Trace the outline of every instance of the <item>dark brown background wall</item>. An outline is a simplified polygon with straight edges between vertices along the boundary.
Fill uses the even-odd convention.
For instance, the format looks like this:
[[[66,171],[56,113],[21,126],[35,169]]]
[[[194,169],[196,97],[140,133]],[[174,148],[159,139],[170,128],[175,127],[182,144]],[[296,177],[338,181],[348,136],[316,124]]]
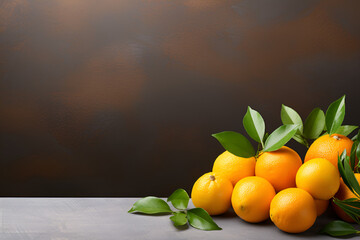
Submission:
[[[269,1],[177,0],[121,0],[87,1],[59,0],[54,1],[2,0],[0,4],[0,196],[137,196],[152,195],[165,196],[180,187],[190,190],[193,183],[203,173],[210,171],[214,158],[224,150],[210,135],[223,130],[243,131],[241,119],[249,105],[261,112],[267,124],[267,130],[271,131],[280,125],[280,105],[284,103],[294,108],[304,117],[316,106],[326,109],[329,103],[347,93],[347,110],[346,123],[359,124],[360,50],[360,1],[303,1],[273,0]],[[294,143],[289,144],[304,155],[305,148]]]

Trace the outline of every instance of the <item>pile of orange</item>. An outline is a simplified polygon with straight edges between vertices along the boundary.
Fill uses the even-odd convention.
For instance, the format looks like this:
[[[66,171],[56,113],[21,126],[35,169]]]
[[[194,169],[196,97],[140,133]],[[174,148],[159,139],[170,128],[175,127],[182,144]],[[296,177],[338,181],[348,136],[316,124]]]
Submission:
[[[346,137],[338,134],[330,135],[326,134],[314,141],[308,150],[303,163],[298,153],[288,147],[284,146],[275,151],[260,153],[258,157],[244,158],[238,157],[227,151],[218,156],[214,163],[212,171],[201,176],[194,184],[191,195],[193,203],[196,207],[204,208],[210,215],[217,215],[225,213],[231,207],[240,218],[251,223],[256,223],[264,221],[270,217],[271,221],[281,230],[291,233],[297,233],[305,231],[311,227],[319,216],[328,208],[329,200],[335,196],[341,200],[350,198],[354,196],[342,181],[337,168],[338,155],[345,149],[350,153],[353,141]],[[334,206],[335,210],[339,217],[347,221],[353,220],[339,208]],[[360,180],[360,173],[355,176]]]

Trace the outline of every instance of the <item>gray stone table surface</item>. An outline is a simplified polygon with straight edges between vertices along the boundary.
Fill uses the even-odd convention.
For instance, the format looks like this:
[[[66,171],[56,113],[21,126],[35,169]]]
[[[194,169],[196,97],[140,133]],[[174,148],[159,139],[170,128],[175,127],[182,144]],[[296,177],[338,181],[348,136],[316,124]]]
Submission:
[[[9,240],[16,239],[56,240],[99,239],[103,240],[112,239],[152,239],[156,240],[167,239],[204,239],[208,240],[215,239],[272,239],[276,240],[287,239],[323,239],[332,238],[317,233],[322,226],[334,218],[333,214],[330,210],[323,216],[319,217],[313,227],[304,233],[300,234],[287,234],[277,229],[269,220],[259,224],[250,224],[243,221],[231,211],[221,216],[214,217],[214,221],[224,229],[220,231],[202,231],[191,228],[175,228],[167,215],[157,216],[149,216],[138,214],[132,214],[126,213],[138,198],[0,198],[0,238]],[[190,207],[194,206],[190,202]]]

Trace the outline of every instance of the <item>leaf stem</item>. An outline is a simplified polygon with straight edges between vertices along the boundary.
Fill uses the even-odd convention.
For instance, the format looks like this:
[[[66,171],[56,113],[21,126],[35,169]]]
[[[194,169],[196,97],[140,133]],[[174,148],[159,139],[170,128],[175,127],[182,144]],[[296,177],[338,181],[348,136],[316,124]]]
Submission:
[[[259,143],[258,142],[257,149],[256,153],[254,157],[257,158],[257,156],[258,156],[260,151],[262,148],[261,149],[261,144]]]
[[[263,154],[263,152],[259,152],[254,156],[256,160]]]
[[[309,148],[309,145],[308,140],[304,137],[303,137],[305,144],[306,148]]]

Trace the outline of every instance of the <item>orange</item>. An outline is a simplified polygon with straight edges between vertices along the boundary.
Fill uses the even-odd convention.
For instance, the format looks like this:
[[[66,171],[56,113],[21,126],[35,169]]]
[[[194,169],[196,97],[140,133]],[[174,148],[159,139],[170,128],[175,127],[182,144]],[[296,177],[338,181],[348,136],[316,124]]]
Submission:
[[[223,213],[227,211],[231,205],[231,196],[233,188],[232,183],[228,179],[217,174],[217,173],[210,172],[205,174],[198,179],[193,186],[191,194],[192,201],[195,207],[203,208],[205,210],[211,215],[218,215]]]
[[[326,200],[314,199],[317,211],[317,216],[319,216],[323,214],[327,209],[329,204],[329,200]]]
[[[353,145],[353,141],[345,136],[338,134],[333,134],[331,135],[327,134],[320,137],[313,142],[309,148],[306,154],[304,162],[308,161],[315,158],[324,158],[331,162],[338,169],[337,162],[338,164],[338,156],[346,149],[348,155],[350,155],[352,146]]]
[[[302,164],[301,158],[295,151],[288,147],[284,146],[278,150],[271,152],[265,152],[260,155],[257,160],[255,170],[255,175],[264,178],[270,182],[274,187],[277,192],[287,188],[294,187],[296,186],[295,179],[296,173],[299,168]]]
[[[349,189],[345,184],[341,178],[340,182],[340,186],[339,191],[335,194],[335,198],[339,199],[340,200],[345,200],[351,198],[357,198]],[[332,203],[332,205],[335,211],[338,216],[339,217],[345,221],[350,222],[356,222],[338,206],[334,203]],[[355,176],[358,182],[360,183],[360,175],[359,173],[355,173]]]
[[[298,233],[303,232],[310,228],[314,223],[317,216],[317,212],[314,200],[310,194],[304,190],[297,188],[289,188],[279,192],[273,199],[270,206],[270,217],[272,221],[277,227],[283,231],[290,233]]]
[[[237,215],[242,219],[248,222],[255,223],[263,221],[269,218],[269,214],[270,206],[271,201],[275,195],[275,191],[272,185],[268,181],[263,178],[254,176],[249,176],[251,177],[246,177],[239,181],[235,186],[233,191],[231,200],[233,208]]]
[[[248,158],[244,158],[236,156],[231,153],[227,151],[225,151],[225,152],[218,156],[214,163],[213,168],[213,172],[215,172],[219,174],[228,178],[232,183],[235,186],[236,183],[241,179],[248,176],[254,176],[255,174],[255,163],[256,161],[254,157]]]
[[[324,200],[328,200],[333,197],[338,190],[340,185],[340,176],[338,170],[328,160],[321,158],[315,158],[304,163],[299,169],[296,175],[296,186],[307,191],[316,199]]]

